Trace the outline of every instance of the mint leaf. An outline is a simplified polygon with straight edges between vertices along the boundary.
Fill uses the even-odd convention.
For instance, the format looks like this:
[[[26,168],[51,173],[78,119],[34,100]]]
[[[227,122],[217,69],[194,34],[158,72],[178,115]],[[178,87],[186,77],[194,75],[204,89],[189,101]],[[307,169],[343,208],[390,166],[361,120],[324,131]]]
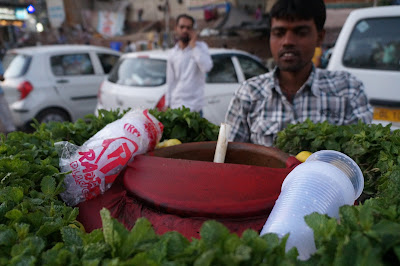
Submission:
[[[153,240],[158,239],[151,224],[145,217],[137,219],[133,228],[127,235],[120,249],[120,253],[121,258],[126,258],[148,243]]]
[[[322,240],[329,240],[336,231],[337,224],[337,220],[326,215],[320,214],[315,212],[311,214],[304,217],[305,220],[308,226],[312,228],[314,232],[314,238],[316,238]]]
[[[36,234],[39,236],[47,236],[55,232],[57,232],[63,227],[63,223],[62,219],[56,219],[55,221],[47,222],[43,223],[43,224],[38,230]]]
[[[238,247],[242,245],[242,240],[235,234],[231,234],[227,236],[223,244],[223,251],[227,253],[235,253],[238,248]]]
[[[367,231],[370,230],[374,223],[373,211],[372,208],[368,208],[367,206],[363,206],[363,208],[360,208],[359,215],[359,223],[363,229]]]
[[[209,266],[213,265],[212,263],[216,256],[217,251],[214,249],[210,249],[200,255],[195,261],[193,265],[196,266]]]
[[[41,191],[45,194],[52,197],[53,196],[54,196],[56,188],[56,182],[54,178],[49,176],[46,176],[42,179],[41,184]]]
[[[63,243],[56,243],[52,248],[42,253],[42,265],[50,266],[57,265],[79,265],[78,263],[78,259],[74,253],[65,248]]]
[[[128,230],[122,225],[112,218],[109,211],[104,207],[100,212],[101,217],[103,226],[103,230],[104,238],[105,242],[111,246],[112,253],[112,257],[116,257],[120,254],[125,252],[120,249],[123,248],[123,244],[125,239],[128,234]],[[127,248],[125,247],[124,251]]]
[[[5,217],[13,221],[17,221],[21,219],[23,215],[23,214],[20,210],[16,209],[15,209],[8,211],[5,215]]]
[[[36,265],[37,259],[35,256],[27,256],[21,255],[23,256],[17,256],[12,258],[10,262],[11,265],[29,265],[33,266]]]
[[[24,196],[23,192],[20,188],[16,187],[6,187],[0,190],[0,202],[12,201],[16,203],[20,203],[22,200]]]
[[[25,223],[18,223],[20,224],[15,224],[14,227],[18,235],[18,237],[21,241],[22,240],[29,236],[28,235],[30,230],[30,225]]]
[[[82,239],[85,245],[100,243],[102,243],[104,242],[104,238],[103,231],[102,229],[96,229],[89,233],[82,236]]]
[[[135,255],[133,259],[128,260],[125,265],[132,265],[155,266],[159,266],[160,264],[149,258],[147,253],[140,253],[136,255]]]
[[[181,234],[175,231],[169,231],[171,232],[167,232],[161,236],[161,241],[166,241],[167,245],[167,256],[168,258],[172,258],[182,253],[188,247],[190,243],[188,239],[186,238]]]
[[[391,248],[395,246],[400,246],[400,223],[392,221],[384,220],[382,220],[377,224],[371,227],[371,231],[366,232],[367,235],[377,240],[380,244],[382,248],[387,249]]]
[[[180,140],[181,139],[185,139],[187,136],[187,131],[186,133],[187,128],[183,126],[178,124],[179,125],[175,125],[172,130],[170,136],[171,138],[175,138]]]
[[[206,246],[206,247],[211,248],[217,245],[221,245],[229,234],[230,233],[228,229],[222,224],[218,222],[213,220],[209,220],[209,221],[204,222],[200,230],[200,235]]]
[[[64,226],[66,227],[61,228],[61,232],[62,238],[64,242],[66,247],[74,247],[74,248],[83,246],[83,242],[80,236],[81,232],[80,230],[76,228],[72,228],[68,226]]]
[[[109,252],[111,251],[110,246],[103,241],[102,242],[94,243],[90,243],[89,245],[85,245],[84,248],[84,253],[82,257],[82,260],[92,261],[95,262],[98,260],[100,260],[105,257],[109,257],[110,256]]]
[[[14,245],[11,251],[11,256],[16,257],[20,255],[31,255],[37,257],[42,251],[45,247],[45,241],[41,238],[36,236],[32,236],[23,240],[21,243]]]
[[[0,231],[0,246],[13,246],[16,241],[18,236],[16,232],[14,230],[10,229],[8,229]]]

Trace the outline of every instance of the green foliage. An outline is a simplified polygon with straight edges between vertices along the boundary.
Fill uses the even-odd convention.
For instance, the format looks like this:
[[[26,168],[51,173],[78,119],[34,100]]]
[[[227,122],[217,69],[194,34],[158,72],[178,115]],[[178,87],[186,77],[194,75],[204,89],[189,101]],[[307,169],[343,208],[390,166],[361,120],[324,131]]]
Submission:
[[[400,131],[391,132],[390,125],[385,127],[374,124],[368,125],[360,122],[359,124],[342,126],[332,125],[326,122],[315,124],[308,120],[303,123],[299,124],[290,125],[284,130],[278,133],[278,137],[275,144],[278,148],[291,154],[296,154],[301,151],[306,150],[313,152],[320,150],[335,150],[346,154],[352,158],[360,167],[363,173],[365,180],[364,195],[371,196],[376,194],[379,186],[385,186],[389,175],[392,171],[394,166],[399,164],[400,135]]]
[[[69,141],[77,145],[81,145],[105,126],[119,118],[126,112],[101,110],[98,117],[90,115],[74,123],[34,124],[36,130],[32,133],[14,132],[5,137],[0,135],[0,265],[202,265],[386,265],[399,264],[400,258],[400,131],[391,132],[389,127],[360,124],[349,126],[333,126],[326,123],[314,124],[309,121],[294,125],[279,133],[276,144],[281,149],[294,155],[303,150],[315,151],[325,149],[339,150],[352,157],[361,167],[366,181],[365,193],[370,198],[355,206],[343,206],[340,210],[340,222],[327,216],[315,213],[305,217],[306,221],[314,231],[317,251],[308,261],[302,262],[296,259],[298,254],[295,248],[285,253],[285,246],[288,235],[281,239],[274,234],[259,236],[258,232],[247,230],[240,236],[230,232],[224,225],[212,220],[204,223],[200,231],[201,238],[188,240],[178,232],[169,232],[158,236],[147,219],[138,219],[132,229],[128,230],[105,210],[101,211],[103,229],[85,233],[77,219],[79,209],[66,206],[59,196],[63,189],[63,174],[59,172],[58,155],[54,142]],[[164,111],[150,110],[164,125],[164,139],[179,138],[182,142],[216,140],[219,128],[186,108]]]
[[[161,112],[154,109],[150,110],[150,113],[154,115],[158,120],[162,122],[164,126],[164,130],[162,140],[167,139],[179,139],[183,143],[189,142],[212,141],[216,141],[218,138],[219,130],[219,126],[213,124],[204,118],[201,117],[199,113],[195,112],[190,112],[190,109],[185,107],[175,109],[169,109],[165,112]]]

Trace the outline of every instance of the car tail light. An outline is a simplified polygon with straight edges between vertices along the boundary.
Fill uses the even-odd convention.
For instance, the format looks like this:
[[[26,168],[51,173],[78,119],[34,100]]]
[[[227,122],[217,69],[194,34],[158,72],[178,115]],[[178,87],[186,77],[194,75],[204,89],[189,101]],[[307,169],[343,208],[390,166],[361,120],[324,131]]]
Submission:
[[[165,111],[166,108],[165,103],[165,95],[163,95],[158,102],[156,106],[157,110],[161,111]]]
[[[100,84],[97,96],[98,103],[102,104],[101,97],[102,92],[102,88],[104,84],[104,81]]]
[[[27,97],[33,89],[33,87],[31,83],[27,81],[24,81],[18,85],[17,89],[20,93],[20,100],[21,100]]]

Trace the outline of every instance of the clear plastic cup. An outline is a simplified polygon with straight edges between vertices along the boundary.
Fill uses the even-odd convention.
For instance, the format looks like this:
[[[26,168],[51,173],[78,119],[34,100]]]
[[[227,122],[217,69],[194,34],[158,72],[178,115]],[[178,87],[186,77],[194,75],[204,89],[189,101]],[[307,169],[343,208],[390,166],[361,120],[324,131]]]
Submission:
[[[280,195],[273,208],[260,234],[275,233],[280,237],[290,233],[286,246],[286,250],[297,247],[299,254],[299,259],[304,260],[308,259],[316,250],[313,232],[311,228],[307,226],[304,220],[304,216],[316,212],[334,217],[339,218],[339,208],[344,205],[352,205],[361,193],[364,185],[364,180],[361,171],[356,163],[349,157],[339,152],[327,150],[317,152],[312,155],[303,163],[295,168],[285,179],[282,185]]]
[[[354,187],[355,193],[355,199],[357,199],[361,194],[363,190],[364,186],[364,180],[363,175],[358,165],[347,155],[337,151],[331,150],[322,150],[312,154],[307,158],[306,162],[316,161],[320,161],[332,164],[338,168],[346,174],[352,183]]]

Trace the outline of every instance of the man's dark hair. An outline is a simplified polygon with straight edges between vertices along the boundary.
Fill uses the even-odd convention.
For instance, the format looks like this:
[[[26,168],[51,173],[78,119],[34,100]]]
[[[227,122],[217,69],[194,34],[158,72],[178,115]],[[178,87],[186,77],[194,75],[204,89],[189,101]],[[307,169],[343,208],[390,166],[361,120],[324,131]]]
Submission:
[[[178,23],[181,18],[185,18],[191,20],[193,27],[195,24],[195,19],[191,16],[187,14],[180,14],[176,19],[176,25],[178,25]]]
[[[270,20],[273,18],[288,20],[292,21],[300,19],[306,19],[304,20],[313,19],[317,29],[319,31],[323,30],[326,18],[326,9],[325,4],[323,0],[278,0],[273,6],[270,11]]]

